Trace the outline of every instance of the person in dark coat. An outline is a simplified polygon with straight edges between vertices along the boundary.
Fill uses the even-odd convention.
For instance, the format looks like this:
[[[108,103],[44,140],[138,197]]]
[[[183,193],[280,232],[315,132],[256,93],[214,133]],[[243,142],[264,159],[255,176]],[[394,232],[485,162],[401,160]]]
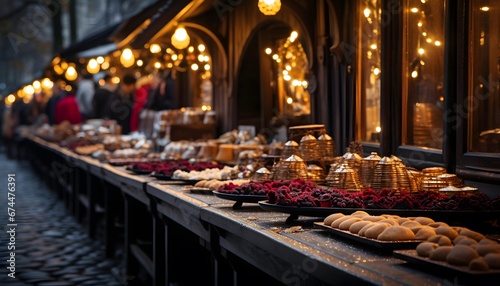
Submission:
[[[122,130],[122,134],[126,134],[130,133],[130,120],[134,103],[134,95],[136,79],[135,77],[129,74],[123,75],[123,77],[119,86],[115,92],[111,95],[109,103],[109,118],[115,120],[121,126]]]
[[[146,106],[147,109],[158,111],[163,110],[176,109],[178,104],[177,105],[176,94],[175,69],[172,69],[168,74],[163,77],[157,88],[153,89],[148,99]]]
[[[55,121],[55,108],[59,100],[63,98],[66,94],[66,92],[62,89],[61,84],[60,82],[55,82],[53,86],[52,91],[53,93],[51,97],[48,101],[45,107],[45,112],[48,118],[48,123],[53,126],[56,122]]]
[[[92,101],[93,111],[92,118],[110,118],[108,113],[109,109],[108,103],[113,93],[116,89],[116,85],[112,83],[112,78],[108,73],[103,77],[104,85],[98,88],[95,93]]]

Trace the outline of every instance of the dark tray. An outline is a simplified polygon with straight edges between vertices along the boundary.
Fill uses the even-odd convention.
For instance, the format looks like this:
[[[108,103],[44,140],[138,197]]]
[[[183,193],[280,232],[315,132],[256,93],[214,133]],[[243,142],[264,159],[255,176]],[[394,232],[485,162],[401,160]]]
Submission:
[[[242,205],[242,203],[257,203],[260,201],[266,200],[267,199],[266,195],[256,195],[236,194],[232,194],[215,191],[213,191],[213,194],[218,197],[221,198],[229,200],[236,201],[236,202],[233,206],[234,209],[240,208]]]
[[[202,180],[186,179],[180,179],[172,177],[171,180],[176,181],[182,182],[186,184],[194,185]]]
[[[187,186],[183,189],[186,191],[193,193],[201,194],[212,195],[213,193],[212,189],[203,187],[189,186]]]
[[[384,250],[407,249],[415,249],[417,245],[424,240],[415,240],[393,241],[384,241],[365,237],[352,233],[348,231],[339,229],[324,225],[324,222],[314,222],[314,226],[322,229],[341,237],[363,244],[383,249]]]
[[[152,171],[151,176],[154,177],[159,180],[163,180],[168,181],[173,180],[171,175],[157,174],[159,173],[153,172]]]
[[[134,174],[141,175],[145,175],[150,174],[153,172],[149,170],[139,169],[134,169],[130,167],[126,167],[126,170],[133,172]]]
[[[472,218],[476,220],[480,220],[497,219],[500,215],[500,210],[486,210],[482,211],[466,210],[415,210],[393,209],[373,209],[359,208],[315,207],[306,207],[288,206],[272,204],[266,201],[267,202],[259,202],[260,207],[266,210],[287,213],[291,216],[286,220],[288,221],[296,219],[300,216],[321,217],[326,217],[331,214],[336,213],[351,214],[356,211],[364,211],[371,215],[383,215],[381,214],[397,215],[405,217],[411,217],[422,216],[429,217],[435,220],[441,220],[445,221],[456,220],[468,220]]]
[[[479,271],[475,271],[471,270],[466,266],[456,266],[448,264],[447,262],[431,260],[431,259],[424,257],[418,256],[416,250],[396,250],[392,253],[395,257],[409,262],[413,264],[427,268],[433,269],[437,271],[441,271],[448,274],[466,277],[472,279],[488,279],[488,281],[494,280],[498,283],[500,276],[500,270]]]

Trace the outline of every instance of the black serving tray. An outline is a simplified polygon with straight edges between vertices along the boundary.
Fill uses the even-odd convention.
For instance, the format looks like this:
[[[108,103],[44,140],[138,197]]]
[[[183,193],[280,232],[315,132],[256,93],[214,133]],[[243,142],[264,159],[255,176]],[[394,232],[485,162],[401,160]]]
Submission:
[[[221,198],[229,200],[236,201],[236,203],[232,207],[236,209],[241,207],[243,202],[244,203],[257,203],[260,201],[266,200],[267,199],[266,195],[258,195],[236,194],[232,194],[215,191],[213,191],[213,194],[218,197]]]

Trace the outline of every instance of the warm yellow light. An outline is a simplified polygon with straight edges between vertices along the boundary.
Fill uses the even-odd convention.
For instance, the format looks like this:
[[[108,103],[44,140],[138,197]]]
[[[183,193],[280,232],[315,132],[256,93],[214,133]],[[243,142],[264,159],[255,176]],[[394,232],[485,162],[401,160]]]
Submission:
[[[167,68],[172,68],[173,66],[173,64],[172,63],[168,63],[167,66]]]
[[[270,48],[266,48],[265,51],[266,54],[270,55],[272,53],[272,49]]]
[[[204,60],[205,62],[209,62],[210,59],[209,56],[204,56]]]
[[[172,60],[176,61],[178,58],[177,54],[174,54],[171,56]]]
[[[104,79],[100,79],[98,82],[99,86],[103,86],[105,84],[105,80]]]
[[[377,48],[377,44],[371,44],[370,47],[371,49],[376,50]]]
[[[411,74],[412,79],[413,78],[417,78],[418,76],[418,72],[417,71],[413,71]]]
[[[194,71],[197,71],[199,68],[198,64],[195,63],[191,65],[191,69]]]
[[[181,60],[183,59],[183,54],[178,54],[178,59]]]
[[[368,8],[365,8],[363,12],[365,17],[368,18],[370,16],[371,12],[372,11]]]
[[[485,12],[490,10],[490,8],[486,6],[484,6],[480,8],[480,10]]]
[[[183,49],[189,46],[190,40],[190,38],[185,28],[183,27],[178,27],[175,31],[171,38],[171,42],[174,47],[178,49]]]
[[[174,51],[170,48],[167,48],[166,51],[168,54],[172,54],[173,52]]]
[[[115,67],[111,67],[110,69],[110,73],[113,74],[117,73],[116,72],[116,68]]]
[[[444,101],[444,97],[442,96],[440,96],[439,99],[441,102]]]
[[[156,44],[152,44],[150,47],[150,52],[154,54],[161,52],[161,50],[162,50],[160,45]]]
[[[293,80],[292,83],[293,86],[300,86],[301,84],[302,83],[298,80]]]
[[[426,0],[421,0],[421,1],[424,5],[426,2]]]
[[[78,75],[76,70],[73,66],[69,66],[67,70],[66,69],[65,78],[69,81],[73,81],[77,79]]]
[[[275,62],[280,63],[281,61],[281,59],[279,58],[275,60],[277,61]]]
[[[276,54],[273,54],[272,58],[275,60],[276,60],[280,57]]]
[[[14,95],[12,94],[10,94],[6,99],[8,103],[12,103],[11,104],[15,102],[16,99]]]
[[[195,52],[194,51],[194,47],[193,46],[189,46],[188,48],[188,52],[191,53]]]
[[[41,88],[41,84],[40,81],[36,80],[35,80],[32,85],[35,90],[39,89]]]
[[[116,76],[114,77],[112,77],[111,81],[113,82],[111,83],[118,84],[120,83],[120,78]]]
[[[376,132],[379,133],[381,132],[381,127],[379,126],[378,125],[375,129]]]
[[[207,106],[206,105],[202,105],[201,109],[203,110],[201,111],[206,111],[207,110]]]
[[[423,23],[422,25],[422,22],[418,22],[417,26],[418,24],[418,27],[422,27]]]
[[[139,59],[138,61],[137,59],[137,66],[139,66],[139,67],[143,66],[143,61]]]
[[[72,89],[71,85],[66,85],[64,89],[66,90],[64,91],[71,92],[72,90]]]
[[[60,67],[64,70],[68,68],[68,63],[66,62],[62,62],[60,65]]]
[[[294,31],[292,31],[290,37],[290,41],[293,42],[297,39],[298,35],[298,32]]]
[[[96,59],[90,59],[88,63],[86,68],[89,73],[91,74],[95,74],[99,72],[100,71],[100,67]]]
[[[440,41],[436,41],[433,43],[437,46],[441,46],[441,42]]]
[[[56,64],[54,67],[54,72],[55,70],[56,74],[61,75],[65,72],[64,71],[60,65]]]
[[[44,87],[49,89],[53,87],[53,83],[49,78],[45,78],[42,80],[42,84]]]
[[[431,38],[427,38],[426,41],[427,43],[431,43],[432,41],[432,39]]]
[[[420,10],[418,8],[414,7],[409,10],[413,13],[416,13]]]
[[[420,60],[420,63],[423,67],[425,64],[426,63],[422,60]]]
[[[23,92],[27,95],[33,95],[35,91],[33,86],[32,85],[28,85],[23,88]]]
[[[199,62],[203,62],[204,60],[204,56],[200,54],[199,56],[198,54],[198,60]]]
[[[154,66],[156,69],[160,69],[161,67],[161,63],[160,62],[156,62],[155,61]]]
[[[280,11],[281,5],[281,1],[279,0],[259,0],[258,3],[258,7],[261,13],[268,16],[270,15],[274,15]]]
[[[380,73],[380,69],[378,68],[374,68],[373,72],[375,75],[379,75]]]
[[[301,82],[302,86],[305,88],[309,87],[308,86],[308,82],[304,80],[304,81]]]
[[[283,75],[287,75],[290,73],[286,70],[284,70],[282,71]]]
[[[290,97],[287,98],[287,103],[290,104],[294,103],[293,102],[293,99]]]
[[[135,62],[135,57],[131,49],[127,48],[123,50],[122,54],[121,52],[120,60],[121,64],[126,68],[131,67]]]
[[[425,32],[422,33],[423,36],[427,36],[427,33]]]
[[[419,48],[418,51],[419,54],[422,55],[424,54],[425,50],[423,48]]]
[[[206,48],[203,44],[199,44],[201,45],[198,45],[198,49],[200,52],[204,52]]]
[[[284,75],[283,77],[285,81],[290,81],[291,80],[291,76],[289,75]]]
[[[110,64],[110,63],[106,61],[107,62],[103,62],[101,65],[101,69],[103,70],[107,70],[109,68]]]
[[[104,61],[104,57],[100,56],[96,58],[96,60],[98,64],[102,64]]]
[[[211,68],[212,67],[208,64],[205,64],[204,67],[205,70],[210,70]]]
[[[54,65],[59,64],[61,60],[62,59],[58,56],[57,56],[53,59],[52,64]]]

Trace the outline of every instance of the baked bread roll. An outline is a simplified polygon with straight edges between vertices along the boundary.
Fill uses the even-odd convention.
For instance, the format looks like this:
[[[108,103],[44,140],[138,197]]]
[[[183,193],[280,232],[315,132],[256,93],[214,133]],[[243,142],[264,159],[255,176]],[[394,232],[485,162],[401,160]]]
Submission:
[[[439,247],[440,246],[436,243],[430,242],[422,242],[416,247],[416,251],[419,256],[424,257],[429,257],[430,253],[435,249]]]
[[[401,217],[397,218],[396,220],[398,223],[400,225],[405,222],[407,221],[411,221],[409,218]]]
[[[429,257],[431,260],[442,261],[447,261],[447,257],[448,255],[454,247],[452,246],[439,246],[439,247],[431,251]]]
[[[397,241],[412,240],[416,239],[414,234],[409,228],[397,225],[394,225],[387,228],[379,234],[377,238],[378,240],[387,241]]]
[[[478,244],[479,243],[475,240],[471,238],[467,237],[466,237],[462,239],[461,239],[454,244],[457,245],[468,245],[470,246],[474,244]]]
[[[332,222],[331,226],[335,228],[338,228],[340,224],[344,221],[349,220],[347,219],[353,218],[352,216],[348,215],[346,216],[344,216],[339,218]]]
[[[500,269],[500,254],[496,253],[490,253],[486,255],[485,254],[484,258],[488,264],[491,269]]]
[[[468,237],[462,235],[458,235],[453,241],[454,244],[458,244],[459,241]]]
[[[195,184],[194,186],[197,187],[205,187],[205,185],[207,182],[207,180],[202,180],[196,183]]]
[[[386,229],[391,225],[387,223],[374,223],[376,224],[366,230],[364,234],[364,236],[370,238],[375,239]]]
[[[479,233],[466,228],[462,228],[459,233],[461,234],[459,235],[463,235],[473,239],[477,241],[480,241],[481,239],[485,238],[484,235],[483,235]]]
[[[466,245],[456,245],[448,255],[447,258],[447,262],[452,265],[461,266],[468,266],[471,261],[476,258],[479,257],[478,253],[471,247]]]
[[[362,220],[358,217],[353,217],[351,218],[346,220],[339,224],[339,229],[344,230],[349,230],[350,226],[354,223]]]
[[[458,235],[458,232],[454,229],[450,227],[444,226],[440,226],[435,230],[437,235],[438,234],[444,235],[451,239],[451,240],[455,239]]]
[[[369,222],[369,224],[368,224],[361,228],[361,229],[358,233],[358,235],[363,236],[365,236],[366,231],[377,223],[373,222]]]
[[[435,231],[432,227],[424,226],[419,230],[419,231],[415,233],[415,239],[420,240],[426,240],[431,237],[435,235],[436,235]]]
[[[413,220],[423,225],[427,225],[431,223],[432,223],[436,222],[430,218],[426,217],[418,217]]]
[[[480,257],[473,259],[469,264],[469,268],[470,270],[479,271],[489,271],[490,269],[489,265],[486,260],[482,257]]]
[[[405,222],[404,222],[400,225],[403,226],[408,227],[408,228],[421,226],[421,224],[415,221],[407,221]]]
[[[476,243],[478,244],[469,245],[477,251],[480,256],[485,256],[490,253],[499,253],[500,255],[500,244],[482,244]]]
[[[331,226],[332,222],[341,217],[345,216],[344,214],[340,213],[334,213],[336,214],[332,214],[328,216],[324,219],[324,225]]]
[[[479,243],[480,244],[492,244],[499,245],[499,243],[493,240],[486,238],[484,238],[480,240]]]
[[[388,218],[386,219],[384,219],[378,222],[384,223],[388,223],[394,226],[399,226],[399,224],[396,219]]]
[[[364,220],[373,222],[377,222],[382,220],[386,218],[385,217],[379,216],[365,216],[361,218]]]
[[[434,228],[436,228],[440,226],[449,226],[449,225],[443,222],[434,222],[427,225]]]
[[[449,246],[453,245],[451,240],[446,236],[437,234],[437,235],[430,237],[427,241],[436,243],[441,246]]]
[[[352,233],[357,234],[359,234],[360,230],[364,227],[369,224],[372,224],[372,222],[368,221],[361,220],[354,223],[349,227],[349,231]]]
[[[353,216],[357,217],[362,218],[366,216],[370,216],[369,215],[367,212],[363,211],[357,211],[351,214],[351,216]]]

